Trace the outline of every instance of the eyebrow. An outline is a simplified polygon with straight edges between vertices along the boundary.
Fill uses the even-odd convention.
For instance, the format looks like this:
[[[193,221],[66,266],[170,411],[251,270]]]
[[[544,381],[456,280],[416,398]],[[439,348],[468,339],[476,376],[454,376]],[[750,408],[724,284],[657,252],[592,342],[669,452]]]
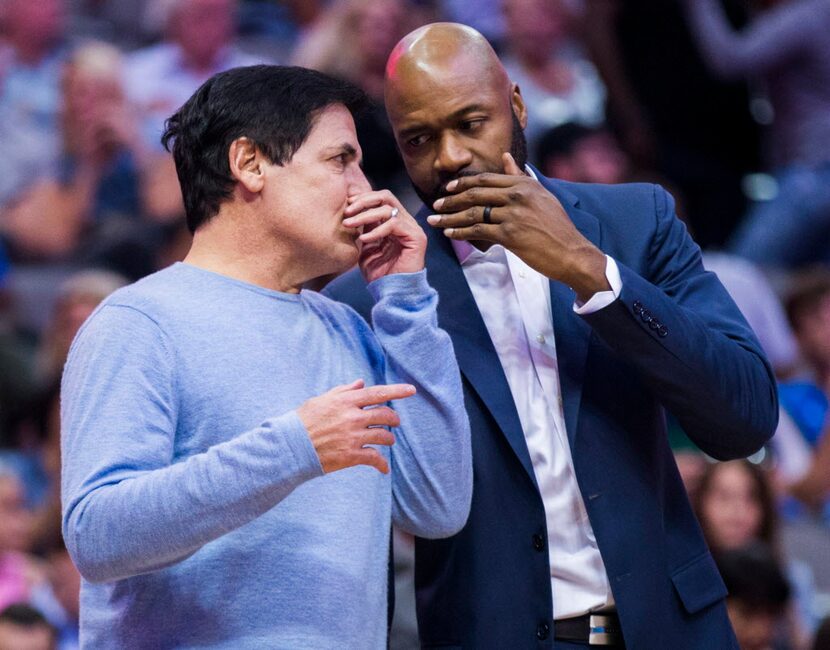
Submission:
[[[471,113],[480,111],[485,112],[489,109],[482,104],[473,104],[461,108],[453,112],[447,117],[447,121],[456,121]],[[415,125],[401,130],[399,137],[404,140],[416,134],[428,129],[428,127],[421,125]]]
[[[355,147],[348,143],[343,143],[339,145],[334,145],[326,149],[326,154],[333,153],[344,153],[354,157],[357,155],[357,151]]]

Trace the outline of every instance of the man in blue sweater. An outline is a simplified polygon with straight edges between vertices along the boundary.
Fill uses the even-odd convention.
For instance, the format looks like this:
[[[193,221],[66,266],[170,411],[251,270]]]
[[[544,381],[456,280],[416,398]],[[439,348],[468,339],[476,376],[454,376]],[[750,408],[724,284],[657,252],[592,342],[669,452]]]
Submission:
[[[309,70],[258,65],[213,76],[168,122],[164,140],[173,149],[194,244],[185,260],[115,293],[88,319],[73,345],[63,379],[63,527],[66,543],[82,575],[81,643],[94,648],[384,648],[386,644],[387,570],[390,522],[424,538],[457,533],[467,518],[472,490],[469,428],[451,341],[437,326],[435,292],[427,285],[423,268],[426,237],[391,192],[371,191],[359,165],[361,156],[352,115],[364,99],[356,88]],[[373,331],[351,309],[303,288],[318,278],[343,272],[358,262],[375,300]]]

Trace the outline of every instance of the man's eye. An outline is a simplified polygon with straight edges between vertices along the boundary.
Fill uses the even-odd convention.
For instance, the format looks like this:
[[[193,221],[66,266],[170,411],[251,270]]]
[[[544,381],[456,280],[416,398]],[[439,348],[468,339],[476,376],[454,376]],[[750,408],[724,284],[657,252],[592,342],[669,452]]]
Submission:
[[[341,153],[331,159],[338,163],[338,164],[342,166],[346,166],[350,160],[349,154],[345,153]]]
[[[463,131],[473,131],[479,128],[483,124],[484,120],[482,119],[476,119],[472,120],[466,120],[461,123],[460,128]]]
[[[426,143],[428,139],[428,135],[418,135],[408,140],[407,143],[410,147],[418,147]]]

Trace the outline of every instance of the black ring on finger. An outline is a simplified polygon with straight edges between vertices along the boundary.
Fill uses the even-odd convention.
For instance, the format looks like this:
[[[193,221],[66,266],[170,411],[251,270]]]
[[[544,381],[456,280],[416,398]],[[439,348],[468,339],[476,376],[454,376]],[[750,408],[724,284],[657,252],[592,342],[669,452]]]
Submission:
[[[491,216],[492,206],[488,205],[483,208],[483,214],[482,223],[487,224],[492,224]]]

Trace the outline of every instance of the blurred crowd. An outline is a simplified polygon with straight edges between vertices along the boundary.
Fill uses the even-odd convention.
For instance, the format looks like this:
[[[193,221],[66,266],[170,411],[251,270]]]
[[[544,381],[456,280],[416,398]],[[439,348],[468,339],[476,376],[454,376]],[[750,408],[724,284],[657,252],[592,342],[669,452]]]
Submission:
[[[374,186],[391,188],[414,211],[417,206],[382,106],[385,58],[399,38],[420,24],[446,19],[473,25],[493,43],[529,107],[527,134],[531,162],[547,175],[581,183],[659,182],[675,195],[680,215],[704,251],[705,267],[717,273],[755,330],[780,379],[780,429],[766,450],[746,461],[716,463],[691,448],[678,426],[669,422],[679,467],[729,590],[729,613],[743,649],[830,648],[830,555],[830,154],[830,0],[36,0],[0,0],[0,535],[0,648],[77,648],[79,578],[62,544],[60,528],[59,382],[73,335],[100,301],[113,290],[182,258],[189,244],[175,168],[159,141],[165,120],[211,75],[226,68],[260,62],[303,65],[346,78],[363,88],[374,102],[357,123],[367,174]],[[392,647],[418,647],[407,616],[411,597],[401,590]],[[396,569],[405,585],[407,538],[397,537]]]

